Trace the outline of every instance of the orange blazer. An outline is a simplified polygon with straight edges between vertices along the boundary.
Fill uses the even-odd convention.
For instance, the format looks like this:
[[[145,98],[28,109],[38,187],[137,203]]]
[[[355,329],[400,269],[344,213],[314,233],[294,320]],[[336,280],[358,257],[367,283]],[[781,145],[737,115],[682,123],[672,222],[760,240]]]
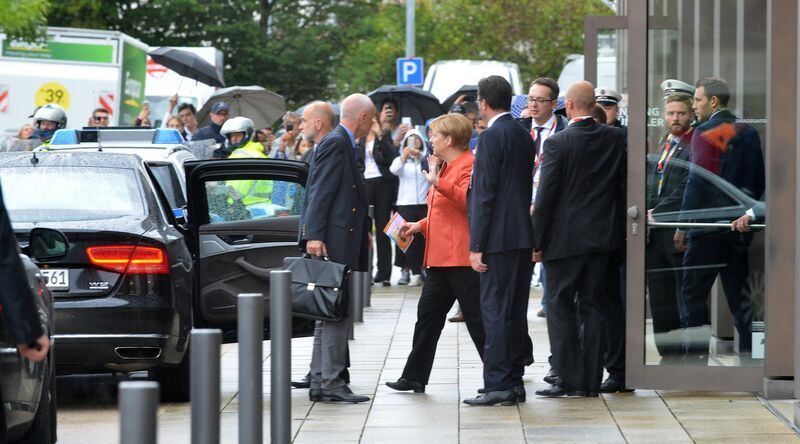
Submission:
[[[421,230],[426,239],[424,265],[432,267],[451,267],[470,266],[469,255],[469,228],[467,214],[467,193],[473,168],[474,156],[470,150],[466,150],[450,163],[443,163],[439,173],[439,182],[437,186],[430,189],[428,196],[428,210],[427,217],[420,220]]]

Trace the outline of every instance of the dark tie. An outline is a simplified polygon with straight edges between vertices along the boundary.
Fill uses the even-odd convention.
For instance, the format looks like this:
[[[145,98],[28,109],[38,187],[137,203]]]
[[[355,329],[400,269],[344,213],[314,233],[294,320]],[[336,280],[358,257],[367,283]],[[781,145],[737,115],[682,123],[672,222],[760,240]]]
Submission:
[[[542,132],[545,128],[546,127],[538,126],[540,127],[536,127],[536,138],[535,142],[536,152],[537,157],[540,156],[542,144]]]

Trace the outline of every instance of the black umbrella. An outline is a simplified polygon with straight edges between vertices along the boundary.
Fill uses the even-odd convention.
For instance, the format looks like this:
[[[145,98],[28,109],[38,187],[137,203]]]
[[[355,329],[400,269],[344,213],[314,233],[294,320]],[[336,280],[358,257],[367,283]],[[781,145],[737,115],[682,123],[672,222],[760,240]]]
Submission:
[[[477,97],[478,89],[477,85],[463,85],[455,92],[442,102],[442,107],[445,111],[449,111],[455,102],[460,96],[465,95],[468,101],[476,101]]]
[[[225,85],[220,72],[212,65],[196,54],[186,51],[170,47],[160,47],[149,54],[155,62],[171,70],[184,77],[190,78],[210,86],[224,87]]]
[[[436,96],[429,92],[413,86],[401,85],[385,85],[367,94],[378,108],[388,99],[392,99],[396,101],[398,105],[398,111],[399,117],[410,117],[413,125],[424,125],[427,120],[443,114],[441,106]]]

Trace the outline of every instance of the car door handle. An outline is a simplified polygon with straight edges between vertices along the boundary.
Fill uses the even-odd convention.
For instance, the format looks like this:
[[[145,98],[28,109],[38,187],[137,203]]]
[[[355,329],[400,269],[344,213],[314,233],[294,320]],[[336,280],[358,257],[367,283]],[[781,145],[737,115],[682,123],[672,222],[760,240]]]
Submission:
[[[242,236],[229,236],[232,242],[230,243],[233,245],[245,245],[250,244],[254,241],[254,236],[252,235],[246,235]]]
[[[274,270],[280,270],[283,268],[281,267],[265,268],[259,267],[247,261],[244,256],[240,256],[233,261],[242,268],[257,277],[269,281],[270,272]]]

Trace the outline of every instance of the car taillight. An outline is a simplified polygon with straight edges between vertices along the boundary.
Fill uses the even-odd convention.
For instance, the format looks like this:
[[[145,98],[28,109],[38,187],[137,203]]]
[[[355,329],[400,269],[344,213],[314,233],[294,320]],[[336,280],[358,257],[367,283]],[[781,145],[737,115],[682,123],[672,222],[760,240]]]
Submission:
[[[163,248],[127,245],[91,246],[86,249],[88,258],[94,266],[120,273],[135,274],[169,274],[169,266],[166,252]]]

